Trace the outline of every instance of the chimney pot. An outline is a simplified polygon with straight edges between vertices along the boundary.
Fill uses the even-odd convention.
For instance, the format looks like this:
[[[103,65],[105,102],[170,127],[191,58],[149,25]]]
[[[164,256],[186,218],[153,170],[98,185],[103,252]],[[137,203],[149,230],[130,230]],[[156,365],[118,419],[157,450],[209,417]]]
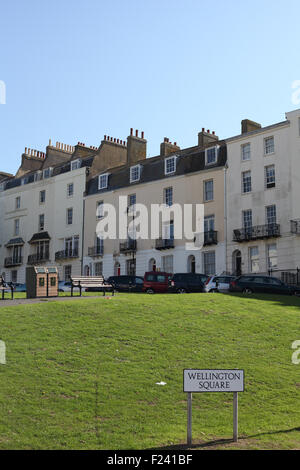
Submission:
[[[177,142],[174,142],[174,146],[177,146]]]
[[[144,139],[144,131],[142,131],[141,134],[141,138]]]
[[[205,132],[205,128],[202,128],[202,132]]]
[[[130,135],[133,136],[133,128],[131,128],[130,131]]]
[[[215,135],[215,131],[212,131],[212,134]]]
[[[136,137],[138,137],[138,130],[136,130]]]
[[[210,134],[210,130],[208,128],[207,133]]]

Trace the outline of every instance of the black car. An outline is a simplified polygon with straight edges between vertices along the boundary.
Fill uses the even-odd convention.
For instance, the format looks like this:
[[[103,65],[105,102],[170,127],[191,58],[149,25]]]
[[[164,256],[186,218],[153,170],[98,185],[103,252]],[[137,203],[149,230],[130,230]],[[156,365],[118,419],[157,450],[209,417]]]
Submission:
[[[232,292],[241,292],[250,294],[253,293],[268,293],[272,294],[295,295],[300,295],[300,288],[295,287],[288,285],[276,278],[267,276],[257,275],[243,275],[231,281],[229,290]]]
[[[143,292],[143,287],[144,281],[142,277],[138,276],[125,275],[121,275],[119,276],[112,276],[107,279],[107,282],[114,285],[116,290],[119,292]]]
[[[200,292],[204,292],[204,287],[207,280],[208,276],[203,274],[187,273],[178,273],[173,275],[173,276],[169,282],[169,292],[184,293]]]

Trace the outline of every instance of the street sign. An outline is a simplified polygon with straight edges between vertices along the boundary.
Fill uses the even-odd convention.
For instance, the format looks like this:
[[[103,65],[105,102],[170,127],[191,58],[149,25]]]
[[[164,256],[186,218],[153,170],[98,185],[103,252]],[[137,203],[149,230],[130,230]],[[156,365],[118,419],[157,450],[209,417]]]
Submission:
[[[234,442],[238,442],[238,392],[244,392],[244,371],[235,369],[216,370],[196,369],[187,369],[183,371],[183,390],[187,395],[187,401],[188,405],[187,410],[187,443],[190,448],[192,444],[192,393],[219,392],[229,392],[233,393],[233,438]]]
[[[189,370],[184,370],[184,392],[188,393],[215,392],[244,392],[244,370],[195,370],[191,369]]]

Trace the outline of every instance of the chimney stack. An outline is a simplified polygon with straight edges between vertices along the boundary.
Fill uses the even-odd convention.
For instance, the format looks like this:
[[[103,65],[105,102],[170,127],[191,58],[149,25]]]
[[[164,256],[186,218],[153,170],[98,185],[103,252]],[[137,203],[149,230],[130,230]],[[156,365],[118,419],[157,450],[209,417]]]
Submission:
[[[141,133],[141,137],[138,136],[139,131],[137,129],[134,137],[133,132],[133,128],[130,129],[130,134],[127,139],[127,160],[128,164],[132,165],[140,160],[146,159],[147,143],[147,142],[144,137],[144,132]]]
[[[254,131],[262,128],[261,124],[258,123],[250,120],[248,119],[246,119],[241,121],[241,133],[243,134]]]
[[[173,143],[169,141],[169,138],[165,137],[163,142],[160,145],[160,156],[164,157],[176,152],[180,150],[180,148],[175,141],[173,145]]]
[[[202,132],[199,132],[198,135],[198,146],[200,147],[204,147],[209,144],[216,142],[219,140],[218,135],[217,137],[214,130],[211,134],[209,128],[206,132],[204,127],[203,129],[202,127]]]

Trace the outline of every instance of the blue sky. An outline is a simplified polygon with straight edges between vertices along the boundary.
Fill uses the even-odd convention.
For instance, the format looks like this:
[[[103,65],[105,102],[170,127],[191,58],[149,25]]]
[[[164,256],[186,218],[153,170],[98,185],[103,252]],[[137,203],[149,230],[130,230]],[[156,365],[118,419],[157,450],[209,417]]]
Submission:
[[[131,127],[144,131],[148,143],[148,156],[157,155],[163,138],[167,137],[184,147],[196,145],[197,134],[203,127],[214,131],[222,138],[238,134],[241,120],[248,117],[265,125],[284,120],[284,112],[300,107],[292,103],[292,82],[300,79],[299,28],[300,2],[296,0],[265,0],[246,2],[235,0],[181,0],[84,0],[13,0],[0,3],[0,79],[6,83],[6,105],[0,104],[0,170],[15,173],[25,146],[44,151],[49,139],[74,145],[79,141],[97,147],[105,134],[125,140]]]

